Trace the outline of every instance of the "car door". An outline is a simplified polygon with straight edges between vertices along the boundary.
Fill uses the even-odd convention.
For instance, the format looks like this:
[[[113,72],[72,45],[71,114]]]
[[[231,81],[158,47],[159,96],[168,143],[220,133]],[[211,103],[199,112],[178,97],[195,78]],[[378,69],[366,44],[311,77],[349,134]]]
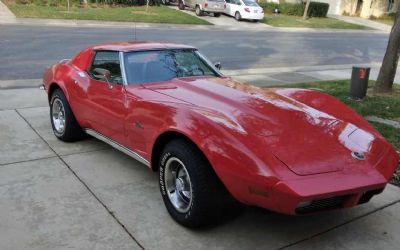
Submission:
[[[225,5],[226,3],[225,7],[226,5],[224,12],[225,14],[232,15],[231,12],[231,1],[233,0],[225,0]]]
[[[239,5],[240,1],[238,0],[230,0],[230,14],[231,16],[235,16],[235,14],[238,10],[240,13],[239,9]]]
[[[120,52],[116,51],[96,51],[91,64],[88,70],[89,80],[89,85],[87,86],[86,95],[87,95],[85,109],[86,118],[92,129],[122,144],[125,144],[125,128],[124,124],[126,115],[125,101],[126,97],[126,93],[121,72],[120,56]],[[102,69],[110,72],[110,77],[108,81],[95,69]]]

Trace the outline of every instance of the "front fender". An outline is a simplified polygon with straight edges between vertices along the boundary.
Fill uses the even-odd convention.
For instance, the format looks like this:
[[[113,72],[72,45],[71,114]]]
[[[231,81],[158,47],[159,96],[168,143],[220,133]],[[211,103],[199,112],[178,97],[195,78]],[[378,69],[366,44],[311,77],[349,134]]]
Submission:
[[[283,169],[284,172],[288,170],[282,163],[267,152],[263,156],[258,155],[250,148],[246,145],[251,138],[246,132],[227,118],[214,113],[211,114],[204,110],[200,110],[177,107],[174,111],[174,117],[153,135],[148,152],[150,152],[158,136],[171,131],[182,134],[190,140],[201,150],[212,166],[217,175],[232,196],[243,203],[250,204],[269,204],[264,207],[271,207],[272,202],[272,188],[279,180],[274,169]]]

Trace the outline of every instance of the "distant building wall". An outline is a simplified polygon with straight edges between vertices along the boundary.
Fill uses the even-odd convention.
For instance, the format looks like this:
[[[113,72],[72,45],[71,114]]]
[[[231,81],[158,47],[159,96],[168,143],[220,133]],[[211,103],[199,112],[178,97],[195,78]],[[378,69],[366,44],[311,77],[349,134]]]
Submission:
[[[400,2],[400,0],[341,0],[341,4],[340,9],[341,14],[346,13],[346,14],[368,18],[371,16],[375,16],[378,17],[386,13],[395,11]]]

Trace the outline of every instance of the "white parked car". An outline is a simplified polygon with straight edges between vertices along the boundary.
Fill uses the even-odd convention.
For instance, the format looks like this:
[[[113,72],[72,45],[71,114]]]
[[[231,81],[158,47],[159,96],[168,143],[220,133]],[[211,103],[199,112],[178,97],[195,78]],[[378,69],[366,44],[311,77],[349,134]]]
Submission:
[[[254,1],[256,0],[225,0],[226,4],[226,7],[224,13],[231,16],[235,17],[236,20],[239,21],[243,19],[251,20],[256,21],[260,20],[264,18],[264,10]]]

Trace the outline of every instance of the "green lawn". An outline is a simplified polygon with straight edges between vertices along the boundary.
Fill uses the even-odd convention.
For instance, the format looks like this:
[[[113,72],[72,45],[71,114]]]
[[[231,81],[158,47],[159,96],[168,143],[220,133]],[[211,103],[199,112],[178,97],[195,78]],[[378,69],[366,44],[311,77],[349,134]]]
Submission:
[[[392,26],[393,26],[394,22],[394,19],[370,19],[373,21],[379,22],[385,24]]]
[[[375,82],[370,80],[368,94],[367,96],[362,102],[354,101],[348,98],[349,86],[349,80],[341,80],[339,81],[329,81],[314,83],[303,83],[291,85],[287,87],[306,88],[314,88],[319,89],[329,94],[334,96],[351,107],[360,114],[364,116],[371,115],[383,118],[398,120],[400,119],[400,86],[396,85],[394,93],[382,95],[374,95],[372,92],[372,88]],[[374,122],[370,123],[390,142],[398,149],[400,150],[400,130],[387,125]]]
[[[25,5],[12,3],[8,3],[7,5],[14,14],[18,17],[40,18],[63,19],[95,20],[114,21],[126,21],[130,22],[134,20],[137,22],[158,23],[189,24],[211,24],[203,20],[179,11],[164,6],[154,7],[150,6],[147,13],[145,6],[133,6],[135,7],[119,6],[113,7],[100,5],[97,7],[93,7],[82,8],[75,6],[71,7],[70,12],[68,12],[65,6],[52,7],[52,6]]]
[[[281,15],[283,14],[278,15],[266,14],[264,19],[261,21],[266,24],[277,27],[295,27],[314,28],[318,28],[341,29],[370,29],[364,26],[352,24],[335,19],[331,18],[310,18],[306,20],[303,20],[302,17],[295,16]]]
[[[379,17],[376,17],[372,16],[371,15],[370,20],[386,24],[392,26],[393,26],[395,17],[393,16],[395,15],[389,15],[385,14]]]

